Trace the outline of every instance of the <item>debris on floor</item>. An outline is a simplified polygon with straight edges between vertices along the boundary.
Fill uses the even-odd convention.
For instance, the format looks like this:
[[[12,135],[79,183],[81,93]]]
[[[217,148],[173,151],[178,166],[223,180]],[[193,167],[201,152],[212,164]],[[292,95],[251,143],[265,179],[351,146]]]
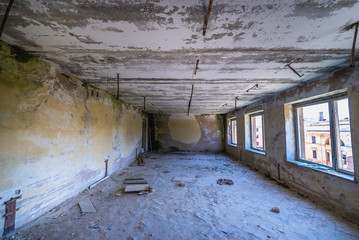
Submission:
[[[151,191],[142,191],[138,192],[138,195],[142,195],[147,194]]]
[[[275,213],[279,213],[280,212],[279,208],[275,207],[273,207],[270,211]]]
[[[79,200],[79,205],[82,213],[92,213],[96,212],[96,210],[93,205],[91,201],[87,198],[84,199],[80,201]]]
[[[119,189],[121,190],[117,191],[115,195],[117,196],[121,196],[123,193],[123,189]]]
[[[184,187],[185,185],[185,183],[184,182],[180,182],[175,184],[180,187]]]
[[[151,191],[151,189],[149,185],[150,184],[133,184],[135,185],[130,185],[126,186],[125,190],[124,192],[126,193],[133,192],[150,191]]]
[[[234,183],[232,180],[228,179],[218,179],[217,182],[217,184],[222,185],[233,185]]]
[[[143,178],[128,178],[126,179],[125,179],[124,183],[127,184],[147,184],[148,182]]]
[[[173,182],[186,183],[195,183],[196,181],[196,179],[195,178],[185,177],[173,177],[171,181]]]

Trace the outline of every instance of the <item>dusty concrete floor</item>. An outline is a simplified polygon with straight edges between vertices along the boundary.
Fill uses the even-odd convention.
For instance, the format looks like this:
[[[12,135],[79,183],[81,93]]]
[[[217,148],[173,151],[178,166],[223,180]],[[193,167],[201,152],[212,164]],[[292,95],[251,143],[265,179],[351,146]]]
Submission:
[[[130,166],[114,174],[107,180],[92,189],[85,191],[22,229],[15,235],[15,239],[168,239],[311,239],[359,239],[359,224],[345,219],[333,211],[324,208],[320,205],[300,196],[293,191],[284,188],[245,166],[239,164],[222,155],[204,154],[156,154],[148,154],[145,158],[146,167]],[[125,186],[123,179],[132,177],[145,177],[154,191],[146,195],[130,194],[124,194],[116,197],[116,192]],[[96,209],[96,213],[82,213],[77,203],[82,198],[89,198]],[[196,178],[196,183],[186,183],[184,187],[177,186],[171,179],[175,176],[184,176]],[[219,178],[231,178],[235,184],[231,186],[226,185],[221,186],[216,183]],[[280,213],[274,213],[270,211],[272,207],[279,207]]]

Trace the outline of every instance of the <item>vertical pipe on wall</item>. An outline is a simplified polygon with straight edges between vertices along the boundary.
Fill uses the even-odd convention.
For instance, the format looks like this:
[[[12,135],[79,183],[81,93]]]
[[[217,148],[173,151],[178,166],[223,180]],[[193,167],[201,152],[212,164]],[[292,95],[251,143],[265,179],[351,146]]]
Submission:
[[[118,101],[119,97],[119,74],[117,74],[117,96],[116,98]]]
[[[358,21],[355,25],[355,30],[353,42],[351,53],[350,62],[350,66],[353,67],[355,66],[354,56],[355,54],[356,38],[357,38],[358,28],[359,23]]]

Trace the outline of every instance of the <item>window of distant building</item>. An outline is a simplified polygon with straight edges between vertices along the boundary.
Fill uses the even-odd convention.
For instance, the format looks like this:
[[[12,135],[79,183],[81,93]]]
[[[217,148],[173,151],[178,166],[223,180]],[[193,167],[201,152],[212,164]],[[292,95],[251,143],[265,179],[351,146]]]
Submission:
[[[261,151],[265,151],[264,138],[264,121],[263,112],[261,112],[259,113],[251,114],[249,115],[250,119],[250,129],[251,133],[250,137],[251,143],[251,148],[257,150]]]
[[[346,173],[353,174],[354,170],[351,137],[349,106],[348,98],[342,95],[338,95],[333,97],[328,97],[324,99],[296,104],[294,106],[294,111],[296,122],[296,144],[297,160],[328,166],[334,170]]]
[[[233,119],[229,119],[228,124],[228,143],[231,145],[237,145],[237,125],[236,120],[234,117]]]

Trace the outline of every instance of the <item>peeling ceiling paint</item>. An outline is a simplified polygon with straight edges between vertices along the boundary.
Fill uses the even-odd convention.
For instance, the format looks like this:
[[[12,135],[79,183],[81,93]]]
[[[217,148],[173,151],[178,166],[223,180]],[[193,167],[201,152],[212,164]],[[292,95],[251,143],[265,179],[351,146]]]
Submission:
[[[194,83],[194,92],[191,107],[191,113],[225,113],[234,109],[234,98],[238,97],[237,106],[243,106],[269,95],[289,88],[306,81],[348,65],[353,38],[353,31],[344,31],[345,27],[359,20],[359,2],[355,0],[335,0],[331,1],[317,0],[280,0],[214,1],[209,19],[206,36],[202,36],[202,30],[207,10],[208,1],[160,0],[137,1],[111,0],[59,0],[55,1],[39,0],[14,1],[2,38],[6,42],[21,46],[46,61],[79,78],[111,93],[116,94],[116,74],[120,74],[120,98],[138,107],[143,107],[143,97],[146,97],[146,112],[186,113],[192,85]],[[304,75],[301,79],[285,65],[293,61],[291,66]],[[8,2],[3,0],[0,4],[0,14],[4,14]],[[199,68],[196,75],[193,74],[197,58],[199,61]],[[259,87],[247,92],[256,83]]]

